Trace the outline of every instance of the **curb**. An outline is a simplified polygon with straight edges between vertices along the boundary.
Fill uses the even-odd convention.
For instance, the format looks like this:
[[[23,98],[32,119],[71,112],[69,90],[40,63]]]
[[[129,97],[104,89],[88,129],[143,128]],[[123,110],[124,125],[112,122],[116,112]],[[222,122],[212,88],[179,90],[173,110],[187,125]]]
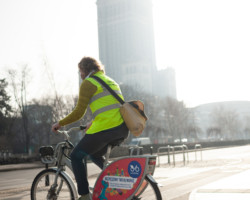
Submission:
[[[45,164],[33,163],[23,163],[21,164],[14,164],[0,165],[0,172],[5,172],[10,171],[21,170],[32,169],[41,168],[45,168],[44,165]]]

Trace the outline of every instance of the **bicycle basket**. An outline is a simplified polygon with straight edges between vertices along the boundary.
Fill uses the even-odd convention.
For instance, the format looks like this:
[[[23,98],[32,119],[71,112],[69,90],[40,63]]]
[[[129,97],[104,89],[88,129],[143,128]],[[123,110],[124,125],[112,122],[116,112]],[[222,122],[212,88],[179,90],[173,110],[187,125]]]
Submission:
[[[42,157],[49,156],[53,156],[54,154],[54,148],[51,146],[42,146],[41,148],[40,146],[39,152],[41,156]]]
[[[51,146],[42,146],[41,148],[40,146],[39,152],[41,157],[41,161],[45,164],[50,164],[54,162],[54,148]]]

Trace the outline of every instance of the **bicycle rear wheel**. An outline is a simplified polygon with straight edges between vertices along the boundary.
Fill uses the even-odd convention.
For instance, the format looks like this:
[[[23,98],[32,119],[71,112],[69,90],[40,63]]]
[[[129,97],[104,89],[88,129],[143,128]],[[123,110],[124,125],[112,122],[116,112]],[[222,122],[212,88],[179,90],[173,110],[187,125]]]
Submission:
[[[68,181],[63,174],[59,173],[57,177],[57,184],[53,186],[56,176],[56,170],[52,169],[47,169],[42,171],[35,177],[35,178],[32,184],[31,191],[31,200],[46,200],[44,199],[51,200],[75,200],[77,197],[74,196],[74,193],[72,187]]]
[[[136,194],[132,199],[133,200],[162,200],[162,198],[160,190],[157,183],[155,181],[152,177],[151,175],[147,175],[141,186],[139,190]]]

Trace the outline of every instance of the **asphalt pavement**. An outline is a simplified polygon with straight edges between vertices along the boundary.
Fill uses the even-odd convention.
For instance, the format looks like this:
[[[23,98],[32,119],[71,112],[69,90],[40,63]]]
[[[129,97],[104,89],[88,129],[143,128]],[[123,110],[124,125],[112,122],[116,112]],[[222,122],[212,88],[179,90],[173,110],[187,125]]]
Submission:
[[[237,199],[244,200],[250,200],[250,183],[249,179],[250,175],[250,170],[246,170],[246,171],[227,177],[200,187],[192,191],[189,197],[189,200],[233,200]],[[6,165],[0,165],[0,172],[4,172],[14,170],[41,168],[41,171],[45,165],[40,162],[35,162],[33,163],[12,164]],[[99,174],[100,170],[92,163],[88,163],[89,172],[89,176],[95,177]],[[169,167],[162,167],[157,166],[155,174],[157,176],[162,176],[156,173],[168,173]],[[165,159],[162,155],[161,159],[161,163],[167,162],[167,158],[165,155]],[[173,167],[171,173],[175,173],[174,168]],[[179,173],[177,169],[176,173]]]

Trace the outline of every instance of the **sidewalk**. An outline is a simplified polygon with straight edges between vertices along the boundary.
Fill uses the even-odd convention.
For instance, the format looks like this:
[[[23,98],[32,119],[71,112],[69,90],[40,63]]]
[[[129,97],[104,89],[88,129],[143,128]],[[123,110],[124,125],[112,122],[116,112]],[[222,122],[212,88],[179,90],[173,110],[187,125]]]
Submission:
[[[4,165],[0,165],[0,172],[12,171],[16,170],[20,170],[40,168],[44,168],[45,165],[40,162],[42,161],[36,161],[38,162],[27,163],[11,164]]]
[[[250,174],[250,170],[248,170],[241,173],[225,178],[222,179],[198,188],[191,193],[190,196],[189,200],[236,200],[234,199],[243,200],[249,200],[250,198],[250,179],[249,181]]]

